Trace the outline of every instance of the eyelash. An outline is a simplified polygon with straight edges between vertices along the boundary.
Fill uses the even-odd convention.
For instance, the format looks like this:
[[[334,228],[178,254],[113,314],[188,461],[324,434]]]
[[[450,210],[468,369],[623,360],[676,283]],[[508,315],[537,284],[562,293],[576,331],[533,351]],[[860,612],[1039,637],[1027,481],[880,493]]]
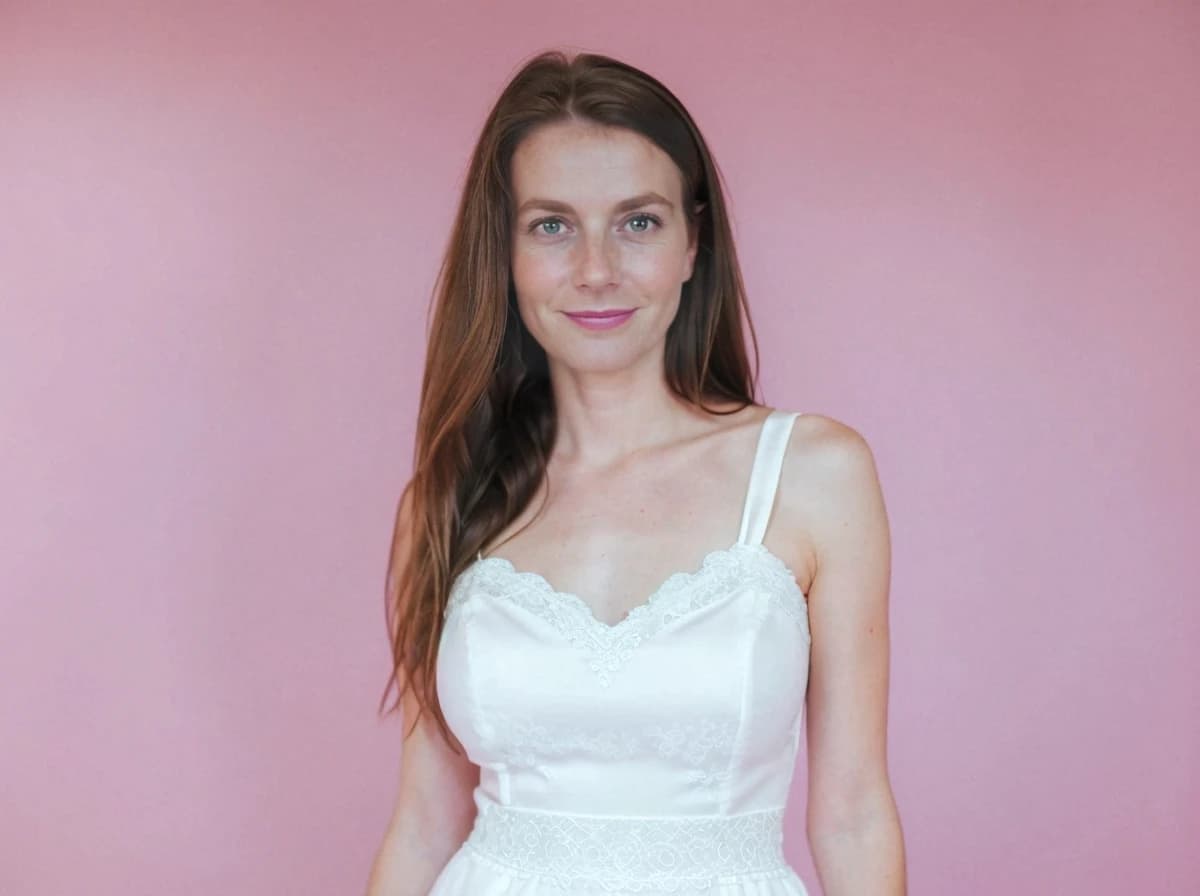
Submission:
[[[558,222],[563,223],[563,219],[557,216],[551,216],[532,222],[528,229],[528,233],[534,233],[535,230],[543,224],[551,222]],[[654,215],[647,213],[638,213],[630,218],[629,221],[641,219],[646,219],[661,227],[662,223],[660,219]],[[559,234],[543,234],[547,236],[556,236]],[[635,231],[640,234],[648,232],[649,231]]]

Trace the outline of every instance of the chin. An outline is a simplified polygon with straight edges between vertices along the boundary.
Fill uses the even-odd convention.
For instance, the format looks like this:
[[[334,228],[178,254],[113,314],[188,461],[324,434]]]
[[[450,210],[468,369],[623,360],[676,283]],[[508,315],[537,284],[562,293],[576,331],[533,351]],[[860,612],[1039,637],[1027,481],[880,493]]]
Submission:
[[[645,347],[630,342],[620,345],[604,346],[602,351],[579,350],[579,346],[573,346],[573,350],[560,353],[552,358],[553,362],[570,372],[580,374],[608,374],[617,373],[631,369],[645,359],[647,353]]]

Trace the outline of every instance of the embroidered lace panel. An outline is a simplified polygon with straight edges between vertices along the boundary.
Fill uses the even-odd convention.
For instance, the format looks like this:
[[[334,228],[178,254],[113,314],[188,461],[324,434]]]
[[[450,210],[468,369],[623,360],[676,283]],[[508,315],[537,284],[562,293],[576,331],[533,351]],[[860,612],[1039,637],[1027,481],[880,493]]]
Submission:
[[[508,873],[520,878],[537,877],[538,882],[574,893],[585,887],[610,892],[667,892],[714,889],[728,875],[775,877],[791,874],[782,852],[782,808],[725,816],[624,817],[565,814],[523,809],[488,803],[478,815],[465,845],[478,855],[504,867]]]
[[[717,785],[727,781],[730,774],[729,765],[739,727],[735,720],[711,719],[657,723],[637,728],[608,726],[604,727],[564,729],[556,725],[553,730],[536,723],[501,714],[486,728],[491,751],[513,767],[536,768],[554,758],[574,754],[602,760],[623,761],[639,756],[654,755],[677,762],[688,769],[687,780],[698,785]]]
[[[806,599],[788,566],[761,543],[740,543],[708,553],[697,570],[672,574],[645,600],[612,626],[597,619],[585,601],[573,593],[557,591],[541,574],[517,570],[505,557],[486,557],[473,562],[454,583],[445,612],[447,616],[472,597],[488,597],[510,601],[554,626],[567,640],[587,654],[589,665],[602,684],[609,685],[612,675],[621,669],[637,646],[666,628],[669,624],[735,592],[761,594],[791,617],[800,628],[806,642],[810,641]]]

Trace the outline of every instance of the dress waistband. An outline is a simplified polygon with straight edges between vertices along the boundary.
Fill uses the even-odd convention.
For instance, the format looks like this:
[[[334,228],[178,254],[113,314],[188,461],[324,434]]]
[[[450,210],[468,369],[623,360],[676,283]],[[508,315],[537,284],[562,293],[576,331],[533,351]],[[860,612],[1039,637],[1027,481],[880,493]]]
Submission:
[[[569,814],[507,806],[482,798],[473,828],[464,845],[476,854],[503,866],[517,876],[534,876],[571,893],[582,887],[625,892],[661,892],[710,886],[727,877],[774,877],[794,873],[782,855],[782,808],[719,816],[630,816]]]

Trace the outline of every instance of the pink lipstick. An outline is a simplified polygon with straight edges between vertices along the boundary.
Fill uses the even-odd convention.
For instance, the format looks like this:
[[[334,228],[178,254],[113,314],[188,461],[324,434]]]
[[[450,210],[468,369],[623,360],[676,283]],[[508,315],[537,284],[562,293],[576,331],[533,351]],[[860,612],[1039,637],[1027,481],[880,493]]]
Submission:
[[[637,309],[610,309],[602,311],[574,312],[564,312],[568,318],[587,329],[594,330],[608,330],[619,326],[631,317]]]

